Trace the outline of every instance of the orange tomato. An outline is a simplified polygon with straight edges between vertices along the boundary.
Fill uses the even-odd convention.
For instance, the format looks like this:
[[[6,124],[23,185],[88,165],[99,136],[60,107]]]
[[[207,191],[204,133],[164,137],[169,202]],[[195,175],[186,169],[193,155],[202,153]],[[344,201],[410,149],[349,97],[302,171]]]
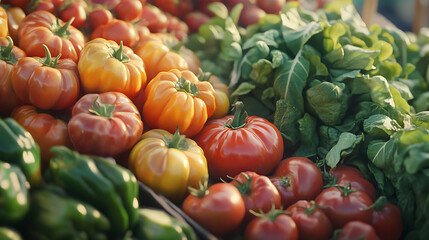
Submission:
[[[0,37],[6,37],[8,34],[8,19],[6,11],[3,7],[0,7]]]
[[[180,132],[188,137],[192,137],[200,131],[209,117],[214,113],[216,106],[215,92],[211,84],[205,81],[199,81],[196,75],[188,70],[183,70],[173,69],[167,72],[161,72],[153,79],[149,83],[145,90],[143,100],[144,104],[142,110],[144,119],[151,128],[160,128],[168,131],[173,134],[178,126]]]
[[[8,19],[8,27],[9,35],[12,39],[14,42],[18,43],[18,30],[19,26],[22,21],[26,16],[26,15],[22,8],[18,7],[12,7],[6,10],[6,11]]]

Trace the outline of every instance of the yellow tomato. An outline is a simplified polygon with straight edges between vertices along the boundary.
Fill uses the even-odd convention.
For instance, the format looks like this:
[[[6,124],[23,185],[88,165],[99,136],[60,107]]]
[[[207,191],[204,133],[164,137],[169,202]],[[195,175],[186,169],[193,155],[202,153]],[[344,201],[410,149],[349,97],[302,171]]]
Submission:
[[[136,176],[141,181],[157,192],[174,201],[181,201],[187,194],[187,186],[197,187],[199,179],[203,176],[208,174],[207,163],[203,150],[191,139],[187,138],[176,131],[174,135],[162,129],[152,129],[142,135],[141,139],[132,149],[129,156],[129,168]]]
[[[3,7],[0,7],[0,37],[4,37],[8,36],[8,19],[6,11]]]
[[[120,45],[113,41],[100,38],[96,38],[85,45],[81,52],[78,64],[78,68],[83,89],[87,93],[100,93],[113,91],[120,92],[124,94],[131,99],[135,97],[146,85],[147,79],[143,61],[139,56],[135,54],[131,48]]]

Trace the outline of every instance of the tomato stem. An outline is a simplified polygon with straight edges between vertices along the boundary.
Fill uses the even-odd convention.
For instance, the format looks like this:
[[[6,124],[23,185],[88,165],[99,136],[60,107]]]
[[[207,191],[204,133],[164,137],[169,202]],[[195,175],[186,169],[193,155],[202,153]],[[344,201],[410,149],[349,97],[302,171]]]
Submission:
[[[179,91],[183,91],[189,94],[194,97],[198,95],[199,93],[199,91],[196,85],[188,80],[181,76],[177,82],[174,82],[176,90]]]
[[[51,26],[51,30],[54,34],[66,39],[69,39],[70,37],[70,33],[68,30],[68,28],[71,24],[74,21],[75,17],[72,17],[67,23],[62,26],[60,25],[58,17],[56,23]]]
[[[209,176],[206,174],[199,179],[199,185],[198,189],[188,186],[188,189],[189,193],[198,198],[201,198],[210,193],[208,189],[208,182]]]
[[[89,109],[89,112],[101,117],[106,117],[104,118],[110,119],[113,117],[113,113],[115,108],[115,105],[105,104],[99,103],[98,100],[99,96],[97,96],[94,101],[93,104],[92,109]]]
[[[357,191],[357,190],[351,188],[351,184],[352,183],[348,182],[345,187],[337,184],[337,185],[333,186],[336,187],[340,190],[342,195],[345,197],[346,197],[350,194]]]
[[[52,57],[50,52],[48,48],[45,44],[42,44],[43,48],[45,49],[46,57],[44,58],[39,58],[38,61],[44,65],[52,68],[56,68],[58,65],[58,61],[61,56],[61,52],[52,62]]]
[[[130,61],[129,57],[124,53],[123,48],[123,42],[121,39],[120,43],[119,48],[113,50],[112,57],[113,57],[119,61],[123,63]]]
[[[237,101],[237,102],[233,104],[233,110],[235,110],[235,112],[233,118],[228,119],[225,125],[225,127],[227,127],[236,130],[234,129],[239,129],[244,127],[246,125],[246,121],[248,116],[247,112],[244,110],[244,106],[243,102],[239,101]]]
[[[236,185],[234,185],[239,191],[240,192],[242,196],[250,195],[251,193],[251,184],[253,180],[253,177],[250,178],[245,172],[241,172],[241,173],[244,177],[246,181],[245,182],[245,183],[239,181],[235,178],[233,178],[229,176],[227,176],[238,184]]]
[[[12,53],[13,47],[13,42],[10,36],[7,36],[9,43],[7,46],[1,46],[0,49],[0,58],[5,62],[14,65],[18,60],[13,52]]]
[[[384,196],[380,196],[380,197],[376,199],[376,200],[372,205],[365,209],[366,210],[368,210],[372,208],[376,211],[381,211],[384,205],[388,203],[388,201],[386,197]]]
[[[278,209],[275,208],[275,206],[274,202],[272,202],[272,206],[269,212],[268,213],[264,213],[260,208],[258,213],[254,211],[255,210],[249,209],[249,212],[257,217],[260,217],[274,222],[279,215],[286,214],[290,214],[290,212],[282,209],[281,207]]]
[[[172,139],[164,139],[164,141],[169,148],[174,148],[182,150],[187,150],[189,147],[187,142],[183,140],[187,137],[184,135],[180,135],[179,131],[179,127],[177,127]]]
[[[211,76],[212,75],[211,72],[204,72],[201,68],[197,69],[199,70],[199,74],[198,77],[199,81],[209,81],[209,79]]]

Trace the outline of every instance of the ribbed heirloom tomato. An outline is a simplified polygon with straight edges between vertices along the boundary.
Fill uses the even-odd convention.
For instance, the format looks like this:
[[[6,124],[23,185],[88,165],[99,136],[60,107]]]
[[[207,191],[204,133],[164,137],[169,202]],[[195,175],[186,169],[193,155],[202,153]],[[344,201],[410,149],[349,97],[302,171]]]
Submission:
[[[83,33],[71,25],[71,22],[65,23],[50,12],[39,10],[40,11],[35,11],[26,16],[22,21],[18,29],[19,46],[25,51],[28,56],[34,56],[43,57],[45,54],[43,46],[44,43],[49,49],[53,56],[58,56],[61,52],[61,59],[69,58],[76,62],[78,61],[80,52],[85,43],[85,39]]]
[[[61,110],[72,106],[76,101],[78,97],[80,89],[79,76],[76,63],[70,59],[59,59],[60,55],[53,59],[49,50],[44,44],[46,54],[46,58],[32,57],[25,57],[20,59],[16,62],[11,74],[12,85],[15,92],[18,97],[23,103],[30,104],[42,109],[48,109]]]
[[[72,112],[72,116],[68,124],[68,129],[69,135],[74,147],[78,152],[86,154],[92,154],[102,156],[114,156],[132,148],[140,138],[143,131],[143,124],[139,113],[137,109],[130,99],[123,94],[118,92],[107,92],[99,94],[87,94],[80,98],[73,107]]]
[[[209,82],[200,82],[195,74],[188,70],[181,70],[173,69],[167,72],[161,72],[153,79],[149,83],[144,92],[143,118],[151,128],[160,128],[168,131],[173,134],[178,126],[180,132],[188,137],[192,137],[202,129],[207,120],[214,112],[216,107],[215,96],[215,92],[212,86]]]
[[[113,19],[102,25],[97,26],[93,31],[91,35],[91,39],[102,38],[115,41],[118,45],[122,41],[125,46],[132,47],[138,40],[138,34],[131,22],[126,21],[118,19]]]
[[[100,38],[96,38],[86,44],[81,53],[78,68],[81,80],[83,90],[87,93],[99,93],[111,91],[115,91],[120,92],[131,98],[135,97],[146,85],[147,80],[146,73],[142,59],[133,52],[131,48],[124,46],[113,41]]]
[[[227,176],[234,176],[243,171],[255,171],[256,173],[264,175],[270,173],[283,157],[283,140],[279,130],[271,123],[267,120],[263,118],[255,116],[248,116],[241,101],[234,104],[235,112],[234,116],[229,115],[218,119],[209,120],[201,131],[194,138],[198,145],[202,147],[207,159],[210,178],[216,181]]]

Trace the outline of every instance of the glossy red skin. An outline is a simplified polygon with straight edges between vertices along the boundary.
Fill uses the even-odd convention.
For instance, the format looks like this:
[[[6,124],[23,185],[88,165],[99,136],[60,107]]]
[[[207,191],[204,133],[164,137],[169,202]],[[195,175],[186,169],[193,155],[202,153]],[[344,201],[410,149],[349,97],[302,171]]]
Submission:
[[[16,62],[11,74],[12,85],[15,92],[18,97],[23,103],[30,104],[42,109],[62,110],[71,107],[76,101],[78,97],[80,88],[79,74],[78,72],[76,63],[69,59],[60,59],[57,66],[54,68],[46,66],[39,62],[37,57],[24,57]]]
[[[214,16],[213,12],[212,12],[208,9],[208,5],[211,3],[216,2],[222,2],[227,5],[228,5],[229,2],[231,2],[231,0],[226,1],[218,0],[199,0],[198,2],[197,11],[192,11],[195,12],[200,11],[210,17],[212,17]]]
[[[186,197],[182,204],[183,211],[190,217],[202,226],[212,233],[218,236],[222,236],[227,234],[238,228],[242,222],[245,215],[245,206],[240,193],[235,186],[228,183],[215,183],[208,188],[208,193],[200,198],[190,194]]]
[[[290,212],[290,215],[295,222],[297,226],[299,234],[299,239],[325,240],[330,239],[333,232],[333,227],[329,219],[323,211],[319,207],[311,214],[306,214],[305,210],[312,207],[312,205],[309,201],[305,200],[300,200],[295,203],[287,208],[286,210]]]
[[[184,20],[187,25],[189,29],[190,33],[194,33],[198,32],[200,26],[209,22],[210,21],[210,17],[206,14],[202,12],[198,11],[193,11],[185,16]]]
[[[298,230],[297,226],[294,221],[291,217],[285,214],[281,214],[276,217],[274,221],[261,217],[257,217],[250,222],[245,229],[244,235],[244,239],[247,240],[297,240],[298,238]]]
[[[52,0],[43,0],[36,5],[34,9],[31,9],[31,12],[43,10],[43,11],[47,11],[54,14],[56,6],[54,4]]]
[[[68,124],[68,129],[69,135],[75,149],[81,153],[86,154],[92,154],[102,156],[114,156],[130,149],[141,137],[143,129],[143,124],[139,113],[137,109],[130,99],[123,94],[118,92],[106,92],[99,94],[86,94],[77,101],[72,110],[72,116]],[[112,118],[108,119],[89,112],[89,109],[92,109],[93,103],[98,95],[98,102],[106,104],[116,105]]]
[[[28,4],[32,1],[30,0],[9,0],[8,2],[14,6],[20,7],[24,9],[26,8],[27,4]]]
[[[310,159],[303,157],[290,157],[281,161],[277,166],[274,173],[270,177],[270,179],[280,193],[282,200],[282,205],[286,208],[300,200],[312,200],[322,191],[323,185],[323,179],[321,171]]]
[[[107,9],[103,7],[97,7],[89,13],[88,18],[91,29],[94,29],[101,25],[107,24],[109,22],[113,19],[113,16],[111,12]]]
[[[256,3],[258,7],[259,7],[267,13],[272,14],[278,14],[282,9],[286,2],[287,1],[281,0],[257,0]]]
[[[184,16],[190,12],[194,10],[194,5],[192,1],[193,0],[179,0],[181,1],[173,0],[154,0],[154,5],[155,5],[164,11],[172,15],[180,18]]]
[[[329,218],[334,228],[340,228],[344,226],[347,222],[354,221],[360,221],[370,224],[373,210],[372,208],[366,209],[371,206],[373,202],[367,194],[361,191],[355,191],[350,193],[345,197],[340,190],[336,187],[330,187],[321,192],[315,199],[316,204],[322,207],[325,213]]]
[[[254,5],[249,5],[245,7],[244,7],[241,13],[239,21],[240,25],[246,27],[250,25],[258,23],[261,18],[266,14],[265,11],[258,7]]]
[[[135,20],[141,15],[143,8],[143,7],[142,3],[138,0],[122,0],[115,6],[113,10],[115,13],[118,19],[124,20],[127,21],[131,21]]]
[[[162,32],[166,30],[168,22],[166,14],[157,7],[150,4],[147,4],[143,6],[143,8],[142,13],[140,17],[141,21],[144,21],[151,32]]]
[[[119,44],[122,40],[124,46],[132,47],[138,40],[138,34],[131,22],[125,21],[117,19],[113,19],[106,24],[98,26],[91,34],[91,39],[100,38],[104,38],[108,40],[112,40]]]
[[[49,49],[52,56],[57,57],[61,52],[61,59],[69,58],[77,63],[80,52],[85,44],[85,39],[83,33],[74,27],[70,25],[67,30],[70,32],[70,38],[63,38],[53,33],[49,28],[58,20],[52,13],[45,11],[35,11],[24,18],[18,30],[19,46],[26,52],[27,56],[45,57],[45,51],[42,44],[45,44]],[[59,20],[61,27],[65,24],[62,20]]]
[[[86,2],[90,2],[90,3],[103,5],[107,7],[109,9],[115,8],[113,7],[115,6],[121,1],[119,0],[85,0]]]
[[[64,22],[68,22],[69,21],[74,17],[74,21],[70,24],[76,28],[79,28],[83,26],[87,19],[87,17],[85,9],[86,5],[85,6],[83,2],[77,1],[75,1],[71,3],[64,9],[59,13],[60,17]]]
[[[358,221],[351,221],[344,226],[338,236],[337,240],[380,240],[372,226],[366,223]]]
[[[365,178],[362,172],[358,168],[346,165],[339,165],[329,170],[330,175],[335,178],[335,183],[345,187],[347,183],[351,183],[352,188],[357,189],[363,191],[369,195],[373,202],[376,198],[376,191],[374,186],[367,180]]]
[[[280,195],[278,191],[267,176],[257,174],[256,172],[246,171],[235,176],[231,182],[235,187],[240,185],[238,182],[245,184],[249,181],[251,181],[249,190],[241,194],[246,208],[245,222],[247,222],[256,217],[249,210],[257,212],[261,211],[265,213],[268,213],[274,205],[276,209],[280,208],[281,203],[281,199]],[[248,176],[249,180],[247,180],[243,173]]]
[[[283,139],[278,129],[271,123],[263,118],[255,116],[248,116],[244,127],[235,130],[224,126],[226,122],[234,116],[229,115],[222,118],[209,120],[200,132],[194,139],[203,150],[207,159],[209,174],[212,179],[216,181],[227,176],[234,176],[244,171],[254,171],[259,174],[265,175],[271,172],[283,157]]]
[[[24,105],[15,109],[11,115],[15,120],[29,132],[40,147],[41,151],[42,165],[44,170],[48,167],[50,158],[54,156],[50,151],[51,147],[59,145],[70,147],[71,149],[72,145],[68,133],[67,125],[66,121],[58,118],[48,113],[39,113],[35,107],[31,105]]]
[[[23,104],[16,94],[13,89],[12,83],[11,74],[13,67],[13,65],[0,59],[0,117],[9,117],[13,109]],[[26,56],[25,52],[17,46],[13,46],[12,51],[16,58],[20,59]],[[0,38],[0,46],[9,46],[9,41],[5,38]]]
[[[400,239],[403,229],[402,216],[399,207],[391,203],[387,203],[379,210],[374,210],[372,217],[371,224],[380,238],[382,240],[396,240]]]

